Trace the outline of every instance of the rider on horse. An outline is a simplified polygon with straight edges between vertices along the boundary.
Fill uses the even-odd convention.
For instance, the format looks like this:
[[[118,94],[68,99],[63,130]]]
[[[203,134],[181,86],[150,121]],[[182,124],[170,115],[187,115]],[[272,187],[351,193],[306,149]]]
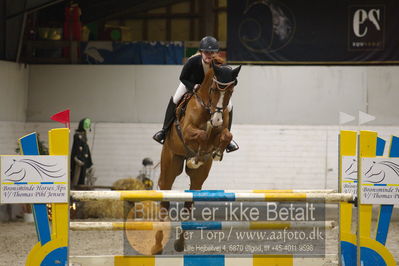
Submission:
[[[193,91],[199,87],[209,69],[213,59],[219,50],[219,45],[217,40],[211,36],[206,36],[200,41],[199,50],[199,54],[190,57],[183,67],[180,77],[180,83],[173,97],[170,100],[166,112],[162,130],[156,133],[152,138],[161,144],[163,144],[168,131],[175,118],[176,107],[183,95],[188,91]],[[229,119],[229,124],[228,126],[229,132],[231,128],[233,112],[232,111],[233,107],[231,101],[228,103]],[[231,152],[236,150],[240,147],[232,140],[226,149],[227,152]]]

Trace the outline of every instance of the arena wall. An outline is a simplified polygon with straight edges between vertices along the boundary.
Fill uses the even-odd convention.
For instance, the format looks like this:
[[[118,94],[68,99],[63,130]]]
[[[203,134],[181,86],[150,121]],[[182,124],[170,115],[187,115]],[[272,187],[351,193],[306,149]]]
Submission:
[[[232,131],[241,148],[237,152],[225,154],[222,163],[215,162],[209,176],[204,185],[204,189],[251,189],[255,188],[272,189],[338,189],[338,140],[339,126],[284,126],[276,125],[272,126],[258,125],[233,125]],[[118,179],[137,176],[142,167],[141,162],[144,157],[151,157],[156,165],[160,158],[161,145],[152,140],[151,136],[161,126],[158,124],[134,123],[95,123],[89,135],[89,144],[91,148],[98,185],[110,185]],[[48,129],[59,126],[54,123],[30,123],[26,126],[32,131],[37,131],[46,141]],[[359,127],[359,129],[377,130],[382,138],[389,140],[391,134],[398,134],[399,127]],[[184,173],[177,178],[173,189],[186,189],[190,186],[188,177]],[[154,181],[158,180],[159,168],[156,168],[153,174]],[[71,137],[78,124],[73,123]],[[345,127],[340,129],[356,130],[356,127]]]
[[[0,150],[1,154],[14,154],[18,137],[24,134],[24,130],[26,117],[26,112],[28,95],[29,67],[6,61],[0,61]]]
[[[241,148],[237,153],[225,154],[223,164],[215,163],[204,189],[221,189],[227,187],[231,189],[251,189],[255,186],[273,189],[295,188],[300,189],[323,188],[336,190],[337,160],[338,111],[354,115],[361,109],[377,116],[377,120],[362,129],[373,129],[379,132],[386,138],[398,132],[399,118],[394,103],[399,93],[395,88],[399,82],[399,75],[394,75],[398,67],[323,67],[243,66],[234,98],[235,106],[235,118],[232,131]],[[6,62],[0,62],[4,82],[0,86],[3,95],[10,95],[7,101],[1,97],[3,111],[0,125],[2,154],[13,154],[17,146],[16,139],[33,131],[39,132],[42,140],[47,140],[47,129],[62,125],[46,122],[53,113],[68,108],[72,109],[72,120],[77,121],[84,117],[90,117],[95,122],[89,135],[89,139],[99,185],[109,185],[119,178],[137,176],[142,167],[141,160],[145,157],[151,157],[157,164],[162,147],[151,139],[152,134],[159,129],[167,100],[173,92],[181,66],[84,66],[80,65],[54,66],[34,65],[26,69],[22,66]],[[183,175],[177,179],[175,189],[186,189],[189,183],[187,176]],[[26,102],[29,108],[26,114],[27,123],[23,123]],[[71,137],[77,126],[76,122],[71,124]],[[157,180],[158,167],[153,174]],[[9,88],[14,88],[10,93]]]
[[[361,66],[243,66],[233,100],[235,107],[235,124],[275,125],[337,125],[340,111],[356,116],[359,110],[373,115],[378,118],[371,125],[399,125],[399,109],[395,108],[396,100],[399,96],[398,88],[399,83],[398,66],[365,67]],[[32,65],[29,83],[29,94],[27,120],[31,122],[41,122],[48,121],[48,117],[56,111],[69,107],[72,111],[72,118],[75,122],[87,116],[98,122],[127,123],[159,123],[163,120],[164,110],[170,96],[174,93],[182,66],[139,65],[121,66],[75,65]]]
[[[26,112],[28,96],[29,70],[29,67],[11,62],[4,61],[0,61],[0,121],[25,122],[26,118]]]

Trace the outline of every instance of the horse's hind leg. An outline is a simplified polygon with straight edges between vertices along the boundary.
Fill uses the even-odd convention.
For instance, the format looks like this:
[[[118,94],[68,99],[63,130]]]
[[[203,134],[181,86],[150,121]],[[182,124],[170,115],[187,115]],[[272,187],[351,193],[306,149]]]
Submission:
[[[189,175],[190,179],[190,190],[201,190],[203,184],[208,176],[210,169],[212,165],[212,159],[209,159],[208,161],[204,163],[201,167],[197,169],[193,169],[186,167],[186,173]],[[179,236],[178,240],[176,240],[174,244],[175,250],[180,252],[184,250],[184,237],[185,230],[182,230],[182,231]],[[185,202],[185,206],[184,206],[187,211],[187,212],[191,212],[191,210],[193,202],[192,201],[190,202]]]
[[[176,155],[169,150],[167,143],[165,143],[161,155],[161,159],[160,176],[158,181],[158,185],[161,190],[170,190],[173,184],[176,177],[182,173],[184,162],[184,157]]]
[[[184,158],[180,156],[175,155],[165,146],[164,147],[161,156],[161,161],[160,176],[158,180],[158,186],[160,190],[171,190],[176,177],[182,173],[184,162]],[[169,208],[169,202],[161,202],[161,206],[167,209]],[[166,143],[163,145],[168,145]]]
[[[182,172],[184,163],[184,159],[182,157],[174,155],[167,147],[167,144],[165,143],[162,151],[161,158],[161,167],[160,176],[158,181],[158,185],[160,190],[170,190],[172,187],[176,177]],[[155,244],[152,248],[151,253],[154,254],[161,254],[163,249],[162,243],[163,239],[163,231],[159,230],[156,234],[155,239]],[[169,210],[170,202],[163,201],[161,203],[161,213],[168,213],[162,211],[163,207],[164,209]],[[162,222],[168,217],[164,216],[160,217]]]

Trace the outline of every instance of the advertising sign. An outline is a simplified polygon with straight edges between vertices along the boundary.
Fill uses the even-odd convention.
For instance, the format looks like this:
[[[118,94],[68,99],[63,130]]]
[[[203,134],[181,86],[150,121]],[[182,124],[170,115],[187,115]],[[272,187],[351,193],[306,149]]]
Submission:
[[[16,156],[1,156],[0,161],[1,203],[64,203],[68,202],[68,188],[69,184],[68,175],[68,156]]]

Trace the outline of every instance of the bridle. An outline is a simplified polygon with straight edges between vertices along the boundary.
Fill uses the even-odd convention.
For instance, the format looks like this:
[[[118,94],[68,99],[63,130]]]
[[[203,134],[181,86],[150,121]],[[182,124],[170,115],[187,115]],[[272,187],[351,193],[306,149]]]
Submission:
[[[218,107],[211,104],[211,97],[209,97],[209,99],[207,103],[203,100],[199,94],[197,93],[198,89],[194,91],[194,95],[203,108],[207,111],[210,115],[211,116],[216,113],[223,113],[227,106],[225,107]],[[219,91],[219,92],[223,92],[227,91],[228,88],[236,82],[235,80],[225,83],[221,82],[217,80],[216,76],[213,76],[212,81],[213,79],[213,82],[208,91],[208,95],[210,96],[212,92]],[[212,107],[216,111],[212,112]]]

